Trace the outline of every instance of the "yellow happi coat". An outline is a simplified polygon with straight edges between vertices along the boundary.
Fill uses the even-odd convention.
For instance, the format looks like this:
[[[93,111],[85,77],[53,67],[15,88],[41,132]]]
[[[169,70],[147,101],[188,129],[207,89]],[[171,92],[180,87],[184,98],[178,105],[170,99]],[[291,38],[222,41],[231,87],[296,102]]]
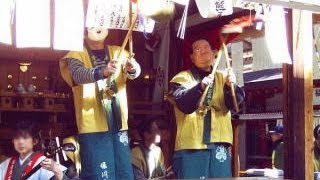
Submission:
[[[231,120],[231,114],[225,105],[224,96],[224,92],[223,92],[225,81],[224,74],[218,70],[215,75],[214,88],[214,92],[212,98],[211,106],[214,110],[213,112],[212,110],[211,129],[210,142],[215,143],[221,142],[226,143],[232,144],[233,140],[233,136]],[[192,149],[206,149],[207,145],[203,143],[204,117],[202,116],[196,111],[190,114],[185,114],[179,110],[178,106],[174,106],[174,108],[177,126],[177,131],[175,145],[175,150]],[[177,83],[183,86],[188,89],[194,87],[198,82],[194,78],[190,70],[186,71],[183,71],[177,74],[171,81],[173,83]]]
[[[94,66],[91,62],[90,57],[88,52],[85,48],[83,52],[76,52],[74,51],[70,52],[60,60],[60,68],[61,74],[63,78],[72,89],[73,93],[75,110],[76,120],[77,125],[79,133],[105,132],[109,130],[106,111],[103,109],[104,107],[101,102],[100,91],[96,83],[91,83],[83,84],[79,85],[74,83],[71,74],[68,67],[68,63],[66,59],[71,58],[79,60],[84,63],[85,68],[91,68]],[[128,128],[127,122],[128,114],[127,101],[126,86],[126,82],[127,76],[122,67],[119,67],[115,74],[114,73],[116,88],[117,86],[117,95],[119,99],[120,105],[121,119],[122,125],[120,130],[127,130]],[[107,46],[109,54],[109,59],[115,59],[120,51],[120,46]],[[123,51],[119,59],[124,59],[124,57],[128,57],[128,52]],[[121,66],[122,62],[117,65]],[[101,97],[106,101],[105,97]]]

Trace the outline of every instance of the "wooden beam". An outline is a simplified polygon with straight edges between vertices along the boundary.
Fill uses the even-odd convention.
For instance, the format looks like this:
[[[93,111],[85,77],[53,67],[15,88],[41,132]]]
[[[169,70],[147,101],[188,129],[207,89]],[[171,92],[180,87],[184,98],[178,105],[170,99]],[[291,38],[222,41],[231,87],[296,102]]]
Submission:
[[[312,37],[312,15],[310,11],[292,10],[292,46],[293,64],[285,66],[284,71],[284,92],[285,108],[284,117],[285,139],[285,178],[301,180],[308,179],[313,179],[313,152],[312,148],[313,142],[312,132],[313,126],[313,108],[312,101],[313,85],[312,62],[313,58]]]
[[[295,1],[295,2],[291,0],[292,1],[286,0],[244,0],[246,1],[260,3],[264,4],[277,5],[284,6],[282,7],[293,9],[306,10],[313,11],[315,13],[320,13],[320,5],[315,3],[310,3],[310,0],[309,3],[307,1],[303,2],[299,2]]]

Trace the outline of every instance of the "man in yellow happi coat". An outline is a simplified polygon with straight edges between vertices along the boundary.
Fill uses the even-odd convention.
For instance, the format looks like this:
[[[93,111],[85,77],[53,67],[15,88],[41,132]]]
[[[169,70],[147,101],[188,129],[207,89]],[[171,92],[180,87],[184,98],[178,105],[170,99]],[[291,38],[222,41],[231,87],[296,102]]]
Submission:
[[[138,77],[141,71],[139,64],[132,58],[128,57],[128,53],[124,51],[120,54],[120,47],[116,46],[106,46],[104,41],[108,34],[108,29],[101,27],[94,27],[92,28],[87,28],[87,33],[85,39],[85,49],[81,52],[69,52],[60,62],[60,68],[62,76],[72,89],[74,97],[75,112],[79,136],[81,167],[80,178],[88,180],[111,179],[133,179],[133,173],[130,159],[130,152],[127,131],[128,127],[127,122],[128,114],[126,88],[126,80]]]
[[[170,81],[175,103],[174,107],[177,127],[177,131],[175,145],[175,151],[173,159],[173,166],[178,179],[200,178],[231,177],[230,147],[233,141],[233,136],[230,111],[233,107],[230,87],[231,83],[235,83],[235,74],[230,70],[225,72],[217,71],[214,75],[214,77],[210,75],[215,58],[215,53],[212,49],[208,41],[204,39],[198,39],[192,45],[192,51],[191,58],[193,65],[190,70],[180,72]],[[244,100],[244,91],[236,85],[234,85],[237,99],[239,104]],[[203,93],[207,86],[209,86],[204,102],[205,110],[199,107],[199,102]]]

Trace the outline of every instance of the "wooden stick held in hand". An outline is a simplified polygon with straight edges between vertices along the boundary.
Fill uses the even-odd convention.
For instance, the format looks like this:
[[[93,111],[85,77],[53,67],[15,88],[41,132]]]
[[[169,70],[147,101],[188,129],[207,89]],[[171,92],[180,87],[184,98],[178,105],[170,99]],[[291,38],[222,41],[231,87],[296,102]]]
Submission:
[[[213,77],[214,80],[214,75],[216,71],[219,64],[221,58],[222,52],[221,47],[217,55],[217,57],[212,70],[210,75]],[[199,106],[200,108],[204,106],[204,101],[209,88],[209,86],[206,86],[206,87],[203,93],[199,102]]]
[[[235,112],[237,112],[238,114],[239,110],[238,103],[236,98],[234,86],[234,83],[232,83],[230,84],[232,99],[235,110]],[[227,68],[230,69],[231,69],[230,62],[230,57],[229,59],[227,48],[224,42],[222,44],[226,59]]]
[[[134,26],[136,23],[138,16],[134,16],[133,20],[131,24],[124,40],[121,47],[119,54],[117,55],[117,59],[118,59],[125,48],[126,44],[127,46],[128,41],[132,34]]]

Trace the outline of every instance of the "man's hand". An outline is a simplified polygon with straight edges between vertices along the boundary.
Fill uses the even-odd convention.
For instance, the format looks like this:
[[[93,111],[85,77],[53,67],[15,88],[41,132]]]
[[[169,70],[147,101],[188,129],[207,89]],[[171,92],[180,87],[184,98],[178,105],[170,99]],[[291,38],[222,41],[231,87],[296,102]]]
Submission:
[[[231,86],[232,83],[236,83],[236,77],[234,73],[231,69],[228,69],[228,73],[226,79],[226,84],[229,86]]]
[[[201,82],[201,87],[203,90],[208,86],[212,84],[213,84],[213,80],[214,80],[212,75],[207,75],[209,76],[204,77]]]
[[[109,62],[108,62],[107,66],[103,69],[103,73],[104,77],[109,77],[114,74],[117,70],[117,61],[113,60]]]
[[[126,61],[125,65],[124,66],[125,71],[129,72],[130,73],[135,73],[136,70],[133,64],[134,64],[136,60],[133,58],[128,58]]]
[[[55,179],[60,180],[62,180],[63,176],[63,172],[60,170],[59,166],[53,159],[47,158],[48,159],[44,159],[41,163],[41,167],[49,171],[52,171],[54,173],[55,177]]]

